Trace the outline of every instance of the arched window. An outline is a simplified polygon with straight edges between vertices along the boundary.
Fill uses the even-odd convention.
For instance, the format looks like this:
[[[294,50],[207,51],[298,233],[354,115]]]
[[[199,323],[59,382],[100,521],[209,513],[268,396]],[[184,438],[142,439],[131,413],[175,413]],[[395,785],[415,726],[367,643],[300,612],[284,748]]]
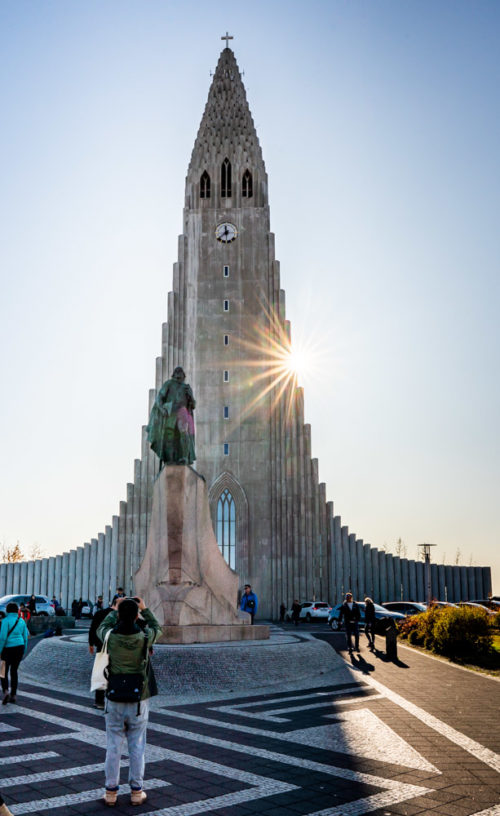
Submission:
[[[251,172],[247,169],[243,175],[242,182],[242,196],[248,198],[253,196],[253,185],[252,176]]]
[[[210,177],[206,170],[204,171],[200,179],[200,198],[210,198]]]
[[[231,165],[228,159],[229,158],[225,158],[222,164],[221,169],[221,197],[231,197]]]
[[[217,542],[220,550],[225,560],[232,569],[235,569],[236,529],[236,515],[234,499],[228,489],[224,489],[218,500],[217,509]]]

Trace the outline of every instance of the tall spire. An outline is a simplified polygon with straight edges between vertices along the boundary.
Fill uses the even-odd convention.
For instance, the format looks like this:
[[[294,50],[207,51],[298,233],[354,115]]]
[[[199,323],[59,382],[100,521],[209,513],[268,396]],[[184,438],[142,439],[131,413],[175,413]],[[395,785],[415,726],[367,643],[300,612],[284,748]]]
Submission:
[[[188,171],[188,177],[205,169],[209,172],[219,166],[226,156],[230,156],[231,161],[242,168],[248,164],[265,173],[265,169],[261,149],[250,110],[241,76],[233,51],[227,46],[221,53],[209,92],[208,99],[195,142]]]

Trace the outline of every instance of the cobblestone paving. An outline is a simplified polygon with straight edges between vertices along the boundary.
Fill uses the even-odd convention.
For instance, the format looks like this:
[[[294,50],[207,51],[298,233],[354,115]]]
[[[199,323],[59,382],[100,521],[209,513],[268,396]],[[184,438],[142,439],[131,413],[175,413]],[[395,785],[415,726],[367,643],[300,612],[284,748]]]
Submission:
[[[439,816],[500,815],[500,758],[495,750],[498,733],[498,683],[479,678],[417,655],[400,652],[401,662],[411,668],[386,664],[363,649],[356,668],[331,685],[313,685],[292,691],[276,691],[255,696],[232,695],[225,699],[165,704],[151,712],[148,734],[146,781],[148,800],[141,808],[130,806],[127,785],[127,755],[123,754],[121,788],[115,812],[122,814],[142,813],[151,816],[189,816],[200,813],[271,816],[342,816],[424,814]],[[103,713],[91,708],[89,696],[68,692],[55,692],[21,681],[17,704],[0,708],[0,788],[13,813],[58,816],[108,813],[99,799],[103,792],[105,742]],[[453,710],[462,697],[469,700],[467,710],[455,718]],[[488,712],[476,728],[474,709]],[[432,686],[441,689],[438,701],[432,696]],[[494,736],[483,735],[485,721]]]

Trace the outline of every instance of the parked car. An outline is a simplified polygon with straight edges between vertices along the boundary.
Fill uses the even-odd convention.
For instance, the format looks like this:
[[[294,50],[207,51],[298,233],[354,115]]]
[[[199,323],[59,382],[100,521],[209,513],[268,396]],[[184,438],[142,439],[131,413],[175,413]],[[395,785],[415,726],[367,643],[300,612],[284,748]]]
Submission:
[[[436,606],[441,608],[450,607],[457,607],[457,604],[451,602],[432,600],[431,602],[431,606]]]
[[[405,616],[411,616],[426,611],[427,607],[426,604],[410,601],[395,601],[391,602],[386,602],[382,604],[384,608],[394,612],[398,612]]]
[[[55,611],[48,597],[40,595],[35,595],[37,614],[43,616],[54,615]],[[0,598],[0,611],[6,612],[6,607],[8,603],[13,602],[19,606],[22,602],[27,606],[32,595],[25,595],[17,594],[15,595],[6,595]]]
[[[89,599],[83,601],[83,605],[81,611],[81,616],[84,617],[88,618],[92,618],[93,614],[93,606]]]
[[[470,601],[461,601],[456,605],[461,606],[466,606],[481,610],[489,615],[497,614],[487,607],[479,603]]]
[[[300,620],[305,620],[309,622],[320,619],[327,620],[331,608],[329,604],[325,602],[305,602],[300,605],[301,609],[299,617]],[[285,621],[292,621],[292,611],[290,608],[285,614]]]
[[[378,604],[374,604],[376,619],[381,620],[385,618],[391,618],[396,623],[405,619],[405,615],[398,612],[391,611]],[[337,631],[341,629],[343,625],[339,622],[341,603],[332,608],[328,617],[328,624],[332,630]],[[364,627],[364,618],[365,602],[356,602],[356,604],[360,610],[360,626]]]
[[[491,610],[493,610],[496,614],[496,612],[500,611],[500,601],[493,599],[480,599],[482,600],[471,599],[470,603],[480,604],[478,605],[484,606]]]

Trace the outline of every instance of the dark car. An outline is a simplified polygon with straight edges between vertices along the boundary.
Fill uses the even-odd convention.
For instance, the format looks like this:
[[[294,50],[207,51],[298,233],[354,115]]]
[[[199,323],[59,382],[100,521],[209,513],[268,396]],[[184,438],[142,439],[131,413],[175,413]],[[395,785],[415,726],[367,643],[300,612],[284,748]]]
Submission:
[[[386,602],[382,604],[384,608],[394,612],[398,612],[405,616],[409,616],[421,613],[426,611],[427,607],[425,604],[411,601],[395,601],[393,602]]]
[[[379,620],[391,618],[396,623],[405,619],[404,615],[400,613],[391,611],[378,604],[374,604],[376,619]],[[328,624],[332,630],[337,631],[343,627],[339,620],[340,616],[340,611],[342,604],[338,604],[332,608],[328,618]],[[360,626],[364,627],[364,620],[365,602],[355,602],[360,611]]]

